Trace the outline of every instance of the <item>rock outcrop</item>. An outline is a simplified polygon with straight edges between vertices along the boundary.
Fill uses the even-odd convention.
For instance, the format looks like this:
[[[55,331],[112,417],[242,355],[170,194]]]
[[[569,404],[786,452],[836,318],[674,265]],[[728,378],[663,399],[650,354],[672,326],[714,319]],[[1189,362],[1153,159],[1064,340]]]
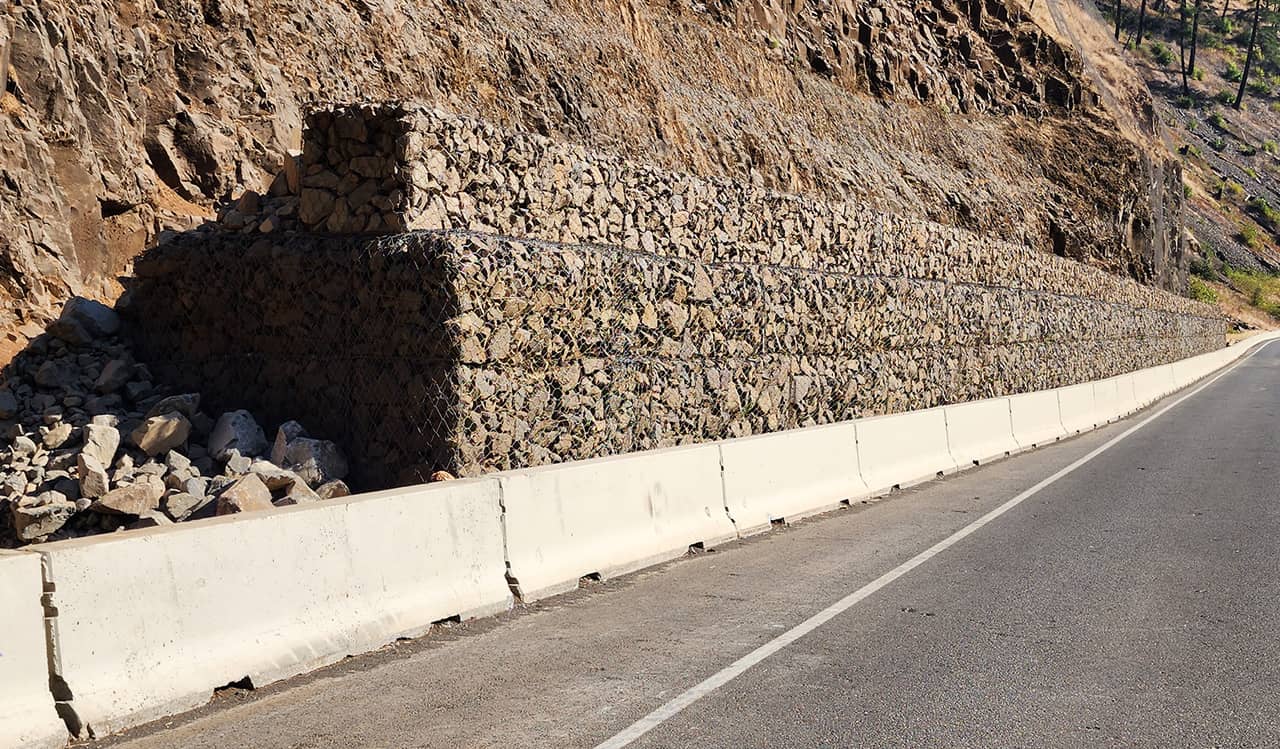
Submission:
[[[233,204],[244,189],[265,193],[299,147],[303,111],[320,101],[422,98],[453,111],[689,172],[871,205],[992,234],[1173,289],[1183,276],[1177,174],[1124,136],[1081,79],[1079,61],[1026,18],[1015,0],[720,0],[714,3],[617,0],[549,5],[533,0],[386,2],[198,0],[11,0],[0,16],[0,329],[10,354],[38,332],[70,294],[114,298],[117,277],[163,230],[190,228]]]

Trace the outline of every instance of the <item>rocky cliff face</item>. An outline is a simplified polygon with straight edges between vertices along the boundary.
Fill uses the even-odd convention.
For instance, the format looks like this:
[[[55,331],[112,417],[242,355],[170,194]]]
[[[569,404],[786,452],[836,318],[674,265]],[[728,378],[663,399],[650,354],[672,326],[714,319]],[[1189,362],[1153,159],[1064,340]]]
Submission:
[[[410,98],[664,166],[831,198],[861,200],[875,207],[949,223],[1065,255],[1150,283],[1176,288],[1186,273],[1177,240],[1182,197],[1176,172],[1123,135],[1082,79],[1079,60],[1028,20],[1013,0],[561,0],[312,0],[11,0],[0,18],[0,326],[13,332],[41,321],[71,292],[109,298],[117,289],[114,278],[163,230],[191,227],[243,189],[264,189],[290,149],[299,148],[303,112],[316,102]]]

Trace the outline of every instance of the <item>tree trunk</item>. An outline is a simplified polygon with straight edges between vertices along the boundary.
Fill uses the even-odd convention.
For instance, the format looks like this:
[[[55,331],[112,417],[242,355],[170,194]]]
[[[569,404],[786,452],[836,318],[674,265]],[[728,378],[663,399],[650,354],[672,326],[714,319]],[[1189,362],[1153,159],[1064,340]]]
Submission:
[[[1116,0],[1114,7],[1115,39],[1119,41],[1121,34],[1122,0]]]
[[[1186,41],[1187,33],[1187,0],[1180,0],[1179,9],[1179,28],[1178,39],[1180,59],[1180,68],[1182,76],[1182,90],[1184,95],[1189,94]]]
[[[1198,45],[1198,24],[1202,9],[1203,0],[1196,0],[1193,14],[1188,68],[1184,73],[1184,82],[1186,74],[1194,77],[1195,73],[1197,49]]]
[[[1139,46],[1142,44],[1144,32],[1145,20],[1147,12],[1147,0],[1142,0],[1140,7],[1138,22],[1137,26],[1135,46]]]
[[[1233,107],[1237,110],[1241,109],[1254,57],[1258,30],[1260,23],[1262,7],[1262,0],[1255,0],[1254,14],[1245,64],[1239,88]]]

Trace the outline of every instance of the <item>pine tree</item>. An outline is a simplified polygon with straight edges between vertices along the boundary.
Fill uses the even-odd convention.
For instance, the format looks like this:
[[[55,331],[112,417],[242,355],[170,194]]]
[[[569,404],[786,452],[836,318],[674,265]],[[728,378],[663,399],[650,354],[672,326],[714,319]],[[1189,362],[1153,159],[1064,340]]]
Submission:
[[[1254,59],[1258,32],[1262,13],[1262,0],[1255,0],[1254,15],[1249,40],[1245,64],[1238,91],[1233,107],[1237,110],[1241,110],[1247,84]]]

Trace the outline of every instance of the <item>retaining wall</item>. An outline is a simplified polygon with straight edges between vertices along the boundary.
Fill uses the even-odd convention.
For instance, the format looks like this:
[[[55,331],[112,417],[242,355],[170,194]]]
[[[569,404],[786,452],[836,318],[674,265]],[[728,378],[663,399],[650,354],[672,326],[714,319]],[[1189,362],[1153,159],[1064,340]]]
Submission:
[[[666,172],[419,106],[390,105],[339,109],[311,117],[300,169],[301,203],[293,224],[306,232],[191,233],[139,259],[131,295],[138,349],[163,379],[198,389],[215,404],[246,404],[269,423],[293,416],[324,434],[342,434],[359,482],[368,487],[422,481],[436,468],[471,475],[809,426],[1085,382],[1183,358],[1223,346],[1226,321],[1212,308],[1063,259],[947,227],[733,183]]]
[[[1069,271],[1079,280],[1071,293],[999,277],[991,248],[974,247],[922,277],[839,272],[740,262],[712,263],[602,247],[515,240],[479,234],[422,232],[385,237],[194,235],[167,244],[137,262],[131,308],[138,350],[161,379],[199,390],[215,406],[245,404],[269,425],[293,416],[323,434],[340,434],[361,486],[420,482],[437,468],[468,475],[770,432],[1063,386],[1181,359],[1222,346],[1224,321],[1205,307],[1050,257],[1025,258],[1023,264],[1051,266],[1041,280]]]

